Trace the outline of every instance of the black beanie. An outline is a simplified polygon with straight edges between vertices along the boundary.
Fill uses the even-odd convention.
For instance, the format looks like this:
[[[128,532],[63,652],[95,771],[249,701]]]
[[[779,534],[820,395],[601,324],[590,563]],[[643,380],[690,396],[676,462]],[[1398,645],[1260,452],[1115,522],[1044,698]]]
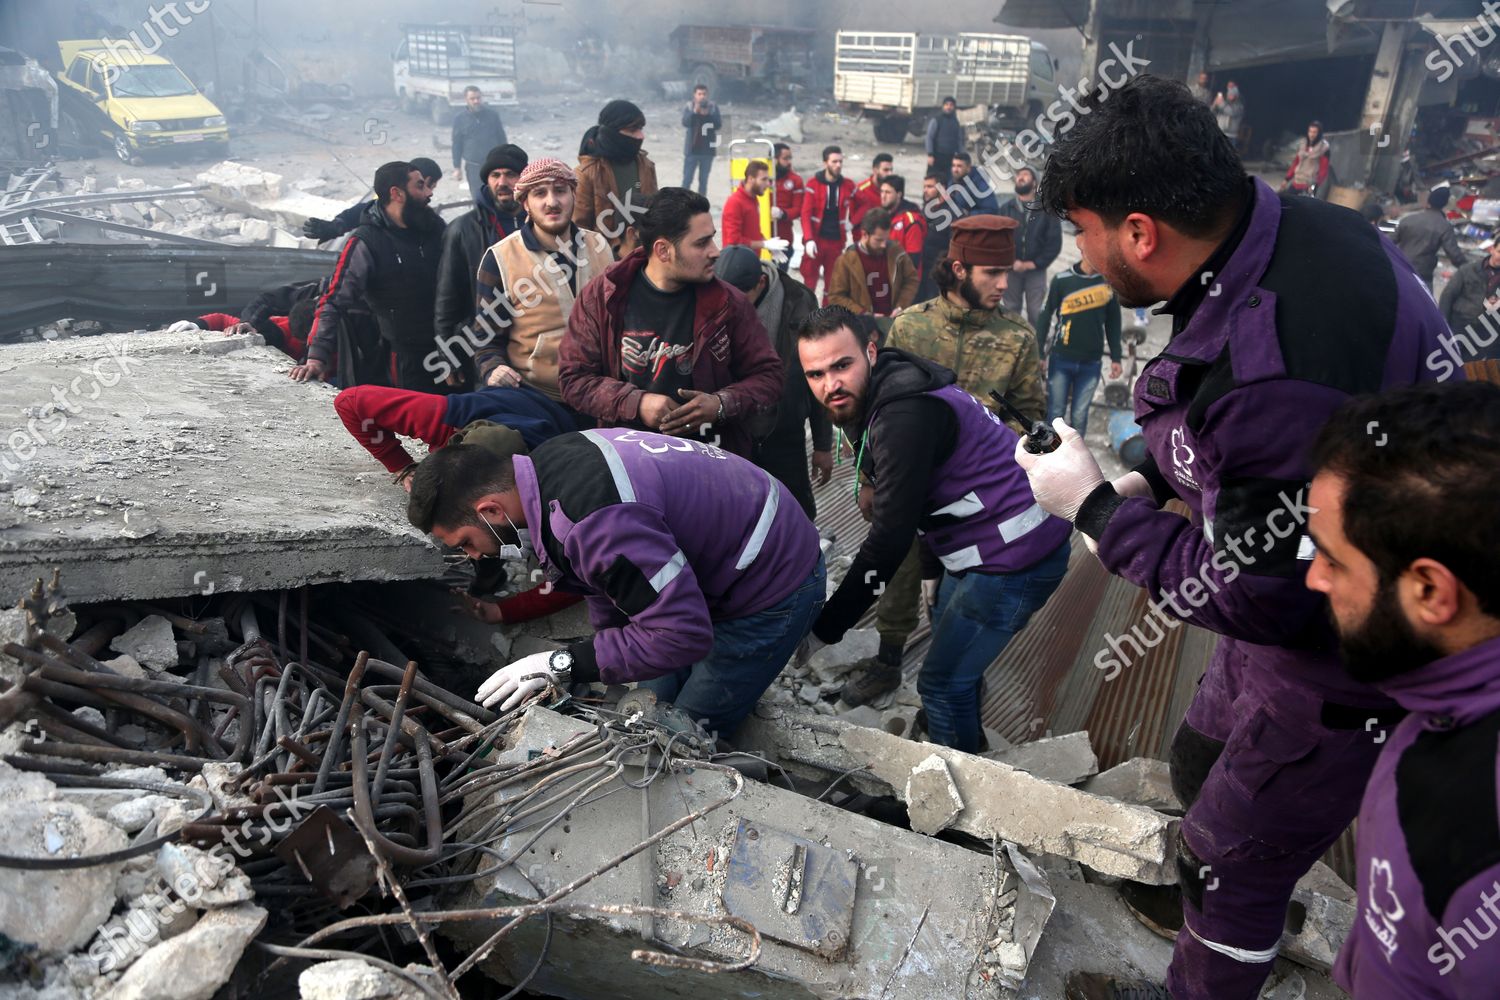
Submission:
[[[598,123],[601,127],[616,131],[637,127],[645,127],[645,117],[640,108],[632,102],[620,98],[609,102],[602,108],[598,118]]]
[[[1427,195],[1427,204],[1432,208],[1441,210],[1445,208],[1449,201],[1451,193],[1451,188],[1445,185],[1434,189]]]
[[[527,153],[515,144],[505,144],[491,149],[487,155],[481,169],[480,180],[486,180],[493,171],[499,169],[510,169],[518,174],[525,169],[529,161]]]

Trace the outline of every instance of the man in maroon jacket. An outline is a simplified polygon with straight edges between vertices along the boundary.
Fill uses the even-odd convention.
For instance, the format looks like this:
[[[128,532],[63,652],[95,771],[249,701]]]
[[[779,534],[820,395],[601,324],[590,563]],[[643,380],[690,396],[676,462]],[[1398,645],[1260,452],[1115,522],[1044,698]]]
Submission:
[[[850,230],[850,213],[855,186],[852,181],[842,176],[843,155],[839,146],[828,146],[823,151],[824,169],[807,181],[801,212],[804,255],[801,265],[803,283],[810,289],[816,289],[820,275],[825,280],[823,303],[827,302],[827,282],[831,278],[834,265],[847,244]]]
[[[744,295],[713,274],[718,252],[709,201],[683,188],[663,188],[636,224],[640,246],[585,287],[569,316],[567,332],[560,347],[560,388],[565,404],[596,419],[602,427],[627,426],[715,443],[728,451],[748,458],[754,438],[771,430],[782,388],[782,366],[754,309]]]

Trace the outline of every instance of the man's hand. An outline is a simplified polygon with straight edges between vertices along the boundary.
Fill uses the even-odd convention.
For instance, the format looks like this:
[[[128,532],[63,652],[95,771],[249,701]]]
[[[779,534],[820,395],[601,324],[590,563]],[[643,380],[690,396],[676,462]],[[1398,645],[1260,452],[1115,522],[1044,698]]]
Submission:
[[[516,707],[554,683],[554,677],[548,665],[554,650],[545,650],[522,658],[498,670],[479,687],[476,698],[485,708],[492,708],[499,702],[499,711],[506,712]]]
[[[1053,426],[1060,438],[1059,446],[1053,452],[1037,455],[1027,451],[1024,446],[1025,438],[1018,439],[1015,451],[1015,461],[1027,473],[1034,496],[1040,506],[1049,513],[1069,521],[1074,520],[1085,498],[1105,480],[1098,463],[1077,430],[1068,426],[1060,417],[1053,421]]]
[[[935,165],[935,158],[933,154],[928,154],[926,158],[927,166],[931,167]]]
[[[775,260],[779,261],[786,258],[790,245],[790,241],[780,238],[771,238],[761,242],[761,247],[766,250],[771,252]]]
[[[224,337],[235,336],[243,336],[252,334],[257,332],[252,324],[245,322],[241,322],[230,326],[223,331]]]
[[[1034,269],[1034,264],[1031,262],[1018,260],[1013,263],[1013,271],[1018,272],[1022,272]]]
[[[323,362],[314,359],[310,359],[304,363],[293,367],[290,372],[290,377],[295,381],[324,380],[326,376],[326,368]]]
[[[784,217],[784,212],[780,207],[772,206],[771,213],[773,220],[778,221],[782,220]]]
[[[813,240],[807,240],[804,245],[804,253],[810,258],[816,258],[817,254],[817,243]]]
[[[895,307],[891,313],[889,314],[891,318],[899,317],[904,311],[904,307]]]
[[[460,589],[453,589],[452,593],[456,596],[464,611],[478,620],[487,624],[500,624],[504,622],[504,618],[499,606],[498,602],[479,599]],[[402,484],[410,491],[410,478]]]
[[[308,218],[304,224],[303,231],[304,237],[322,242],[333,239],[341,235],[338,225],[332,221],[314,218]]]
[[[1112,361],[1109,370],[1109,377],[1112,379],[1117,379],[1121,377],[1123,369],[1120,361]]]
[[[874,487],[862,475],[856,502],[862,516],[867,522],[873,522]]]
[[[928,611],[930,618],[933,613],[938,599],[938,594],[941,578],[924,579],[921,582],[921,597],[923,605]]]
[[[674,407],[672,399],[667,395],[656,393],[644,393],[639,404],[639,419],[648,427],[654,430],[660,430],[663,422]]]
[[[811,462],[812,480],[815,485],[825,485],[831,480],[833,468],[833,456],[831,451],[820,451],[814,450],[811,455]]]
[[[519,387],[522,382],[522,377],[518,371],[506,365],[499,365],[486,376],[486,385],[494,387]]]
[[[663,420],[660,428],[663,433],[670,434],[688,433],[693,434],[699,433],[700,429],[715,422],[722,408],[722,402],[716,394],[692,389],[679,390],[679,396],[687,401],[669,412]]]

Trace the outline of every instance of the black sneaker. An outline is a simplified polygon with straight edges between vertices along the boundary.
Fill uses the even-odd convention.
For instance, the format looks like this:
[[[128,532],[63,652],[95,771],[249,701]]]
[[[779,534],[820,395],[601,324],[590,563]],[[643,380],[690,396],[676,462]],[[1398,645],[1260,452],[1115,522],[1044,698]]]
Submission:
[[[856,671],[846,683],[840,694],[840,700],[852,707],[862,706],[899,687],[902,680],[902,670],[899,662],[893,663],[874,656],[861,660],[856,666]]]
[[[1174,942],[1183,926],[1182,890],[1176,885],[1149,885],[1126,880],[1119,887],[1120,896],[1126,907],[1140,922],[1157,935]]]
[[[1107,974],[1097,973],[1073,972],[1068,975],[1066,982],[1066,1000],[1172,1000],[1165,986],[1142,980],[1121,980]]]

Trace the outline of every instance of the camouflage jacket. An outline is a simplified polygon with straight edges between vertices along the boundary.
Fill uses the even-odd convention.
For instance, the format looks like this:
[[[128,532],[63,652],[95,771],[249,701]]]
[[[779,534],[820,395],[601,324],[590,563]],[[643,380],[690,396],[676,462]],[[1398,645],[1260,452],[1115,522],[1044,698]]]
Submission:
[[[902,348],[956,371],[958,385],[994,409],[991,390],[999,391],[1026,415],[1045,420],[1045,390],[1036,335],[1024,320],[999,310],[959,309],[941,296],[916,304],[894,319],[884,346]],[[1011,425],[1022,434],[1029,430]]]

